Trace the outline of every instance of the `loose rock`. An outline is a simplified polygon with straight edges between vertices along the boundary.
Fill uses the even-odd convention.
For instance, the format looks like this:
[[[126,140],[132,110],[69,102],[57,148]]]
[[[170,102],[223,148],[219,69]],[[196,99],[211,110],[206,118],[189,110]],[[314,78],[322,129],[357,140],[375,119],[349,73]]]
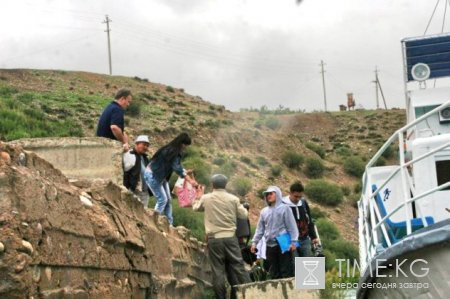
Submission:
[[[41,278],[41,272],[40,268],[36,265],[34,268],[33,273],[33,281],[36,283],[40,282]]]
[[[50,267],[46,267],[44,271],[45,274],[48,281],[51,281],[52,275],[52,271]]]
[[[92,204],[91,200],[86,197],[82,195],[80,195],[80,201],[85,205],[89,207],[92,207],[93,206],[93,202]]]
[[[32,254],[34,250],[32,244],[25,240],[22,240],[22,245],[26,251],[29,255],[33,255]]]
[[[18,273],[24,270],[28,263],[29,258],[30,259],[27,255],[22,253],[17,258],[17,264],[14,269],[16,273]]]
[[[22,152],[19,156],[19,163],[21,166],[25,166],[26,164],[26,157],[25,153]]]
[[[5,251],[5,247],[3,243],[1,241],[0,244],[0,253],[3,253]]]
[[[0,152],[0,159],[7,163],[8,165],[11,161],[10,155],[6,152],[2,152],[4,151]]]

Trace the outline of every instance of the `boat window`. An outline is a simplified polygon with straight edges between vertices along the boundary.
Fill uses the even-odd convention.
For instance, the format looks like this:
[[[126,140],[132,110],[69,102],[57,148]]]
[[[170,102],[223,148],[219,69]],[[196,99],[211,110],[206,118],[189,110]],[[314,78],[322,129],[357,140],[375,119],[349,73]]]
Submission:
[[[439,106],[440,105],[430,105],[432,106],[427,106],[415,107],[415,115],[416,119],[432,110]]]
[[[438,185],[439,186],[446,183],[450,181],[450,160],[444,160],[440,161],[436,161],[436,170]],[[442,190],[450,190],[450,187],[446,188]]]

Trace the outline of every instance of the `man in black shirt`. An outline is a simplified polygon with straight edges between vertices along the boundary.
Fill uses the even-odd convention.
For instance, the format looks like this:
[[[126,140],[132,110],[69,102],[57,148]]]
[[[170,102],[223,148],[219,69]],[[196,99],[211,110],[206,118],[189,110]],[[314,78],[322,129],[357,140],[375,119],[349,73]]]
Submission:
[[[289,195],[283,198],[283,203],[288,205],[291,209],[297,224],[298,229],[299,233],[299,241],[301,245],[296,251],[294,255],[298,257],[308,257],[312,256],[311,248],[311,244],[318,244],[319,242],[315,230],[315,226],[312,219],[309,206],[304,197],[304,188],[301,182],[296,182],[290,186],[290,191]]]
[[[123,145],[124,151],[129,151],[128,137],[124,130],[124,116],[125,110],[130,104],[132,100],[132,95],[130,90],[124,89],[120,89],[117,93],[113,102],[112,102],[105,108],[100,117],[97,128],[97,136],[111,139],[120,141]]]

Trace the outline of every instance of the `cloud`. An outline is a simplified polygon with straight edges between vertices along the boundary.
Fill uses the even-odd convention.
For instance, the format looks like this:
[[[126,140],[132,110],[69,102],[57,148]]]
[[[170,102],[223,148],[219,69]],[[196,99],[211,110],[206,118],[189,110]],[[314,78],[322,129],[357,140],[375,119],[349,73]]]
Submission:
[[[113,68],[113,74],[145,77],[153,81],[183,88],[187,91],[235,110],[245,107],[266,105],[273,108],[282,105],[297,109],[317,110],[323,108],[323,97],[319,63],[325,61],[327,95],[330,109],[337,110],[339,104],[346,102],[346,92],[353,92],[358,102],[369,108],[375,107],[375,95],[373,83],[375,65],[380,69],[380,77],[389,106],[403,106],[402,59],[399,41],[404,37],[422,34],[435,3],[424,0],[416,0],[413,5],[407,0],[381,1],[340,0],[302,1],[300,6],[295,0],[280,1],[266,0],[199,0],[187,1],[179,0],[87,1],[50,1],[6,1],[0,15],[0,67],[48,68],[108,72],[105,25],[101,23],[106,13],[111,17]],[[441,31],[438,19],[431,24],[430,33]]]

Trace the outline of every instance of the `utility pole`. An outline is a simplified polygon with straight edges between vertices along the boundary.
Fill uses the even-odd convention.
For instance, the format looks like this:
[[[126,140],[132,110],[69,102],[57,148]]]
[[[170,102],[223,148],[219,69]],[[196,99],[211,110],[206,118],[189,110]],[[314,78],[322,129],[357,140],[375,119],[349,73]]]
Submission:
[[[383,91],[379,79],[378,75],[379,71],[378,70],[376,66],[375,71],[375,81],[371,81],[376,84],[375,85],[376,97],[376,108],[379,109],[379,95],[378,90],[380,90],[382,97],[384,105],[384,107],[387,111],[387,106]]]
[[[325,79],[324,72],[325,74],[324,65],[325,65],[322,59],[321,61],[321,65],[320,63],[321,69],[322,78],[323,88],[324,102],[325,112],[327,112],[327,105],[326,92]]]
[[[376,66],[375,68],[375,79],[376,80],[372,81],[375,85],[376,103],[376,109],[379,109],[379,102],[378,85],[378,70]]]
[[[378,76],[377,75],[377,80],[378,86],[380,90],[380,92],[382,96],[383,101],[385,110],[387,110],[387,106],[383,91],[381,85],[380,81],[379,80]]]
[[[107,14],[105,19],[102,23],[106,24],[107,28],[105,32],[107,33],[108,54],[109,62],[109,75],[112,75],[112,65],[111,52],[110,35],[110,31],[109,23],[112,22],[112,21]]]

